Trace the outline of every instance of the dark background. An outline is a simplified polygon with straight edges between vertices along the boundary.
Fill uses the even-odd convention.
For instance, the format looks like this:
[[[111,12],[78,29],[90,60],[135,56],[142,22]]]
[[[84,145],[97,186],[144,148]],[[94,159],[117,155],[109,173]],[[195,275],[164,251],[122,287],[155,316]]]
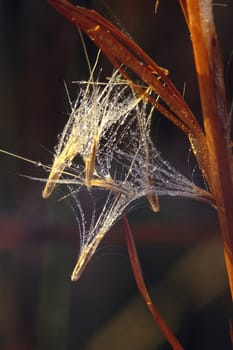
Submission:
[[[75,219],[68,201],[58,202],[60,191],[46,201],[41,199],[42,183],[19,176],[23,174],[44,178],[48,176],[40,168],[2,154],[0,160],[0,349],[7,350],[117,349],[138,350],[169,349],[138,293],[131,271],[122,232],[122,226],[119,222],[108,234],[80,280],[74,284],[70,282],[70,275],[78,254],[79,240]],[[182,199],[164,198],[161,202],[161,211],[155,216],[144,201],[129,215],[144,273],[153,301],[187,350],[230,349],[229,331],[230,301],[221,241],[215,211],[204,204]],[[0,107],[1,113],[0,136],[0,148],[46,164],[51,164],[58,133],[62,130],[70,111],[64,85],[65,81],[72,99],[76,97],[77,89],[71,81],[88,79],[88,70],[77,30],[43,0],[0,0]],[[97,0],[78,3],[88,7],[97,9],[114,23],[129,33],[158,64],[169,69],[171,79],[181,92],[186,82],[185,98],[200,121],[201,114],[189,36],[177,1],[161,0],[158,13],[154,15],[154,2],[141,0]],[[171,163],[195,182],[204,185],[200,174],[195,168],[195,162],[190,153],[190,147],[184,135],[168,121],[157,113],[153,122],[153,134],[160,150]],[[224,0],[225,6],[215,6],[216,23],[225,62],[229,101],[232,93],[232,71],[229,60],[232,48],[233,28],[232,24],[233,6],[230,0]],[[102,76],[109,76],[113,67],[101,56],[99,66],[103,68]],[[86,44],[91,63],[95,60],[97,51],[87,39]]]

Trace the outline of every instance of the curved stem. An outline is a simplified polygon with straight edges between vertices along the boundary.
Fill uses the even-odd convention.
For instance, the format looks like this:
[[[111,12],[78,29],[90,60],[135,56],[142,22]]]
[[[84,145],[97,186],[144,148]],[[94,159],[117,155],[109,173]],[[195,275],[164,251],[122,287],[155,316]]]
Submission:
[[[125,237],[127,245],[130,261],[136,283],[140,293],[145,301],[152,315],[161,331],[171,346],[173,350],[183,350],[183,347],[166,324],[164,320],[155,307],[149,295],[143,276],[140,263],[139,261],[137,252],[133,237],[127,218],[125,214],[123,214],[122,219],[124,230]]]

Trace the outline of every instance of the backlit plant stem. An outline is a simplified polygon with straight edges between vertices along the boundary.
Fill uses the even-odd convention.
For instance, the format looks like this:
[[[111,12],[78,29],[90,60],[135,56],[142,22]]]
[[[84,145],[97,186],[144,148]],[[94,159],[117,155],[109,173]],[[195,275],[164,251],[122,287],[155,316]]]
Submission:
[[[226,99],[223,76],[223,66],[214,23],[212,8],[212,1],[206,0],[187,0],[185,8],[187,9],[186,18],[188,18],[188,24],[191,36],[201,101],[204,127],[210,167],[210,171],[206,171],[208,183],[216,203],[221,231],[224,244],[224,250],[228,276],[232,296],[233,298],[233,201],[232,164],[232,157],[230,147],[230,134],[229,115],[227,110]]]
[[[128,250],[131,265],[136,283],[139,291],[146,303],[150,311],[158,326],[171,346],[173,350],[183,350],[183,347],[166,324],[162,317],[154,306],[152,301],[149,295],[143,276],[140,263],[139,261],[137,252],[133,237],[127,218],[125,214],[122,215],[122,220],[124,228],[124,232]]]

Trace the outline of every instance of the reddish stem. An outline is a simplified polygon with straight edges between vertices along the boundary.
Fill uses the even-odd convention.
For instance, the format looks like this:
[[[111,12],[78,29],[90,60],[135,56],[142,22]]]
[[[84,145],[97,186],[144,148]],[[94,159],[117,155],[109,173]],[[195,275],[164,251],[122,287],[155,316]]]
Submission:
[[[183,347],[166,324],[164,320],[155,307],[149,295],[143,276],[136,248],[133,237],[127,218],[125,214],[123,214],[122,219],[124,230],[125,237],[131,265],[135,280],[138,288],[141,295],[145,301],[158,326],[171,346],[173,350],[183,350]]]
[[[212,10],[212,3],[208,0],[199,0],[195,1],[191,0],[187,0],[186,3],[193,49],[202,107],[204,126],[206,136],[207,154],[210,163],[208,171],[206,171],[208,183],[214,198],[218,212],[219,221],[224,244],[224,251],[231,293],[233,299],[233,191],[232,168],[232,157],[230,148],[229,133],[229,116],[226,105],[226,97],[223,76],[223,66],[215,28]]]

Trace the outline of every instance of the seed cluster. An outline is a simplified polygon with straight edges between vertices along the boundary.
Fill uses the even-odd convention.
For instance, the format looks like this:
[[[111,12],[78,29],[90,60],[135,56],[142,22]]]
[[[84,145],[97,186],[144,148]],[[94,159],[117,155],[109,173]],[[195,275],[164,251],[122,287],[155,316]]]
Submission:
[[[80,91],[78,98],[71,107],[71,113],[68,121],[61,135],[55,151],[55,158],[45,187],[43,191],[43,197],[47,198],[52,192],[57,184],[66,184],[69,190],[68,195],[74,199],[74,204],[80,235],[80,254],[72,276],[72,280],[77,280],[96,250],[101,240],[126,209],[130,208],[139,198],[146,197],[155,213],[159,208],[158,203],[158,196],[175,196],[192,197],[202,200],[209,200],[209,193],[201,189],[173,168],[168,162],[163,159],[151,139],[150,134],[151,121],[153,110],[143,96],[136,96],[128,81],[123,81],[116,71],[106,83],[79,82]],[[147,96],[152,93],[147,90]]]

